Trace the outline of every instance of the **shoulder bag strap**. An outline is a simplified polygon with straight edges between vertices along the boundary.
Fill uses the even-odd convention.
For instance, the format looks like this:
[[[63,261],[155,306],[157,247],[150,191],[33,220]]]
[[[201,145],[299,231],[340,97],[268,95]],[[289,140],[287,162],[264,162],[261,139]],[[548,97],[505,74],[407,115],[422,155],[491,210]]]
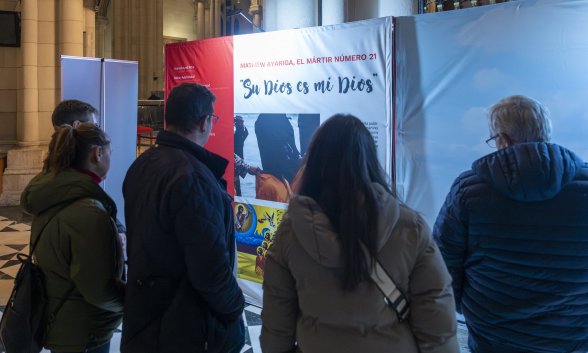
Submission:
[[[410,312],[410,309],[407,297],[404,294],[397,286],[391,277],[382,266],[377,258],[374,258],[374,265],[370,273],[370,278],[384,296],[384,299],[397,315],[399,321],[401,322],[407,319]],[[366,255],[366,259],[370,258],[369,252],[366,246],[361,242],[362,249]]]
[[[43,233],[45,229],[48,225],[59,212],[59,211],[52,215],[49,219],[46,223],[45,223],[41,229],[37,238],[33,244],[32,237],[33,235],[32,228],[31,226],[31,235],[28,258],[32,261],[32,257],[33,253],[36,248]]]

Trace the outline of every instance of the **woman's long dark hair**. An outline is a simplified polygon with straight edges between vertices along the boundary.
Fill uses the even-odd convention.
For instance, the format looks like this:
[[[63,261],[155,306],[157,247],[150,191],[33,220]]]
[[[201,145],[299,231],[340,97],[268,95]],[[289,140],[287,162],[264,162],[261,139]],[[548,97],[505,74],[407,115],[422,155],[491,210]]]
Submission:
[[[378,161],[375,143],[369,131],[356,116],[339,114],[330,118],[318,129],[313,138],[304,162],[304,169],[299,194],[313,198],[326,214],[340,238],[342,245],[344,269],[343,286],[344,290],[353,290],[363,281],[368,279],[377,253],[378,207],[373,183],[379,184],[390,192],[385,175]],[[371,258],[367,260],[361,246],[362,241],[367,248]]]
[[[93,123],[82,123],[74,127],[66,124],[56,128],[49,145],[49,149],[47,157],[44,162],[43,173],[52,173],[56,174],[68,168],[78,168],[82,166],[93,146],[105,146],[110,144],[110,139],[106,133]]]

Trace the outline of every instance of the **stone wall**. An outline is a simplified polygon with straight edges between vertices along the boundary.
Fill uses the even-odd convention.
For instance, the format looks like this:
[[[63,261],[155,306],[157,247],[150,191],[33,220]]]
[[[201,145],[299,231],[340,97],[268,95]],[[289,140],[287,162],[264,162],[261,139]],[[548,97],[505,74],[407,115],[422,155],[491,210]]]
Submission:
[[[5,157],[8,149],[17,144],[17,133],[16,129],[17,123],[17,70],[19,66],[19,49],[11,47],[0,47],[0,81],[0,158]],[[15,11],[17,6],[17,0],[0,0],[0,10],[5,11]]]
[[[163,5],[163,37],[183,38],[189,41],[199,39],[197,28],[197,3],[195,4],[189,1],[179,0],[166,0]]]
[[[61,97],[60,68],[60,55],[72,55],[77,56],[92,55],[94,51],[95,25],[92,9],[84,9],[82,0],[28,0],[19,2],[8,0],[0,0],[0,10],[21,10],[21,48],[0,48],[0,76],[8,78],[0,81],[0,152],[7,155],[6,169],[3,176],[3,189],[0,195],[0,205],[9,205],[18,204],[20,193],[33,176],[40,172],[46,153],[47,144],[52,134],[51,114]]]

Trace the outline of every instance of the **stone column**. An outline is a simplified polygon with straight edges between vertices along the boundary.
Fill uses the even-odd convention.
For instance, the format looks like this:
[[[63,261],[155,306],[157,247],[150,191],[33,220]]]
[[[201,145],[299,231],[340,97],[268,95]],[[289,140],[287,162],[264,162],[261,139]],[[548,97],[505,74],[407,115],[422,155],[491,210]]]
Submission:
[[[322,25],[340,24],[345,22],[345,12],[346,0],[322,0]]]
[[[197,33],[198,39],[204,39],[205,37],[205,9],[203,1],[198,1],[197,8]]]
[[[413,15],[418,13],[419,0],[396,0],[392,1],[379,1],[378,17],[391,16],[406,16]]]
[[[209,4],[205,4],[204,15],[205,19],[204,24],[204,34],[205,38],[210,38],[211,36],[212,21],[211,20],[211,10],[210,1],[213,1],[211,0],[204,0]]]
[[[269,29],[267,30],[277,30],[309,27],[317,25],[317,0],[307,0],[287,1],[277,0],[274,5],[276,9],[275,28]]]
[[[214,11],[215,15],[214,18],[215,22],[214,29],[215,36],[217,37],[221,36],[221,23],[222,23],[221,19],[223,15],[221,11],[221,0],[214,0],[214,4],[215,8]]]
[[[262,8],[260,2],[260,0],[251,0],[251,1],[249,9],[249,13],[252,17],[252,22],[253,22],[255,26],[254,25],[253,31],[255,32],[259,31],[259,28],[262,28],[261,19],[261,14]],[[257,28],[254,27],[257,26]]]
[[[84,56],[89,57],[95,57],[96,53],[96,45],[95,41],[96,35],[96,14],[94,10],[89,8],[83,8],[84,16]]]
[[[150,96],[152,91],[159,91],[163,90],[164,81],[163,62],[163,0],[156,0],[146,7],[145,18],[155,19],[155,22],[151,21],[146,21],[144,31],[147,32],[140,42],[144,49],[142,53],[144,60],[139,62],[139,67],[142,64],[147,67],[145,81],[147,85],[147,89],[144,94],[139,96],[146,98]]]
[[[139,69],[139,78],[140,82],[139,97],[141,99],[145,99],[149,97],[152,90],[153,73],[154,69],[153,64],[153,57],[152,55],[153,45],[152,41],[155,39],[154,32],[145,27],[145,24],[149,22],[147,19],[152,18],[149,14],[153,13],[155,4],[150,4],[146,1],[144,5],[137,3],[133,9],[135,13],[134,15],[139,22],[139,31],[144,33],[136,33],[139,45],[135,50],[131,49],[136,58],[132,60],[138,60],[140,66],[144,66],[144,70]]]
[[[97,16],[95,22],[96,20],[96,49],[95,56],[101,58],[105,57],[106,47],[106,29],[109,23],[108,18],[101,16]]]
[[[59,0],[59,44],[61,54],[66,55],[83,56],[83,33],[84,29],[83,22],[84,17],[83,12],[83,0]]]
[[[0,206],[19,204],[20,194],[27,184],[40,170],[46,154],[45,148],[40,146],[39,135],[39,112],[38,67],[38,0],[29,0],[21,2],[21,33],[20,66],[18,70],[17,115],[17,137],[19,147],[7,151],[7,167],[3,176],[3,189],[0,198]]]
[[[348,12],[346,15],[346,21],[354,21],[381,17],[390,16],[401,16],[412,15],[418,13],[418,0],[398,0],[390,1],[368,0],[347,0],[347,8]]]
[[[120,1],[115,1],[109,6],[113,7],[112,11],[113,15],[111,19],[113,23],[113,57],[119,59],[123,59],[128,57],[127,49],[128,45],[127,40],[131,35],[128,23],[125,22],[125,18],[129,18],[130,14],[128,11],[130,4],[130,0],[118,0]]]
[[[21,66],[19,78],[17,125],[17,137],[21,146],[33,146],[39,144],[38,113],[38,46],[38,25],[37,0],[22,1],[21,16]]]
[[[154,55],[154,61],[155,65],[154,72],[158,73],[158,80],[153,80],[154,86],[154,90],[163,91],[164,89],[164,59],[163,50],[164,46],[163,41],[163,0],[158,0],[156,6],[155,15],[154,15],[157,19],[157,24],[153,30],[154,36],[155,38],[153,51]]]
[[[264,30],[269,31],[273,31],[277,29],[277,4],[279,0],[263,0],[263,26]]]
[[[112,17],[114,34],[113,58],[125,60],[139,61],[139,98],[148,98],[151,91],[163,90],[163,0],[118,0],[111,3],[113,7],[113,13]]]
[[[60,88],[60,72],[59,68],[60,64],[58,46],[58,35],[56,30],[58,26],[57,10],[58,6],[58,0],[38,0],[38,54],[37,58],[38,62],[38,83],[39,91],[38,104],[39,138],[42,143],[47,143],[50,139],[53,130],[51,120],[51,114],[56,105],[59,101],[61,96]]]

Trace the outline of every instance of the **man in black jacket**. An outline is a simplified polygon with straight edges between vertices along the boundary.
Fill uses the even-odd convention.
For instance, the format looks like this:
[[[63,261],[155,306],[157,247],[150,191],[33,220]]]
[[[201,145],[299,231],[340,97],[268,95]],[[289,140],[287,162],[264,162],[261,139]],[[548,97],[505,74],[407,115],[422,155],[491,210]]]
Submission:
[[[218,117],[213,114],[214,95],[205,86],[187,83],[175,87],[169,95],[166,106],[166,130],[159,133],[155,145],[137,159],[127,173],[123,186],[128,242],[129,269],[125,300],[121,349],[122,353],[239,352],[244,343],[244,329],[242,319],[244,298],[235,278],[236,255],[231,197],[226,193],[226,183],[222,178],[228,163],[225,159],[203,148]]]

